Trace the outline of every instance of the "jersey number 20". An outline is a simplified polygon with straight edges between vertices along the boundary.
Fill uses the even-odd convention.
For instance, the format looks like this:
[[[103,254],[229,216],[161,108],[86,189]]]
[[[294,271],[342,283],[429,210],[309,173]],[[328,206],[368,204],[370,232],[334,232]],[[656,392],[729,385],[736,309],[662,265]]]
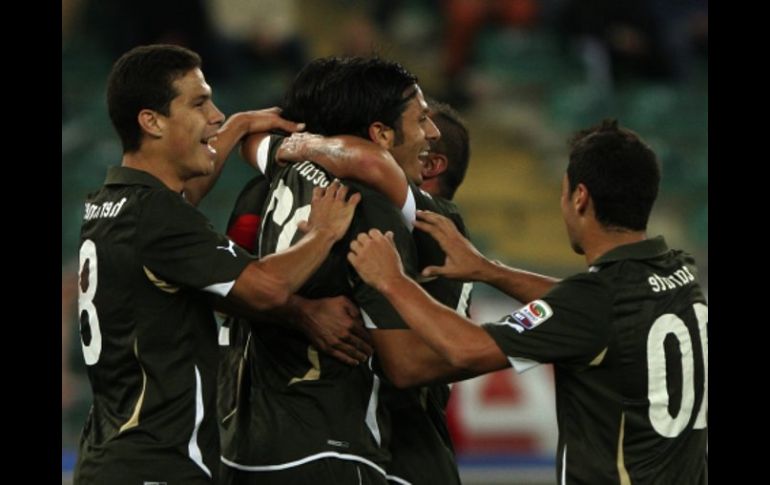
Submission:
[[[279,180],[277,187],[273,192],[271,198],[266,214],[269,214],[272,210],[272,221],[282,228],[276,244],[275,252],[279,252],[289,247],[297,231],[299,222],[308,218],[311,210],[310,204],[297,208],[293,215],[289,218],[294,205],[294,196],[290,189],[284,184],[283,180]]]

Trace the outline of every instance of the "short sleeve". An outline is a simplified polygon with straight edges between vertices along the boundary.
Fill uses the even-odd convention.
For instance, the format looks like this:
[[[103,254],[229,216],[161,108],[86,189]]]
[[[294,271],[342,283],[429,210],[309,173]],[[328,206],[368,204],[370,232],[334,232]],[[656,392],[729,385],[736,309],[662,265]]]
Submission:
[[[404,222],[399,209],[394,206],[390,201],[380,194],[366,188],[361,188],[362,194],[362,200],[357,208],[357,214],[351,226],[351,234],[354,238],[361,232],[365,232],[373,228],[379,229],[383,233],[391,230],[394,235],[394,241],[404,266],[405,273],[412,277],[416,274],[416,250],[412,236]],[[361,308],[367,328],[390,329],[408,329],[409,327],[383,295],[362,281],[355,271],[349,266],[353,288],[353,297]]]
[[[277,163],[276,158],[277,151],[283,142],[285,137],[278,135],[272,135],[262,140],[257,151],[257,165],[262,173],[264,174],[269,181],[271,181],[281,169],[281,165]]]
[[[559,363],[580,365],[589,364],[608,344],[611,321],[611,292],[595,274],[584,273],[567,279],[558,284],[541,299],[530,302],[495,323],[488,323],[483,326],[516,368],[520,368],[516,359],[525,359],[541,363]]]
[[[168,191],[155,191],[148,196],[145,209],[140,217],[137,246],[139,259],[150,279],[156,278],[177,286],[184,286],[209,291],[225,297],[234,282],[243,270],[254,258],[226,237],[214,231],[208,221],[204,216],[175,193]]]

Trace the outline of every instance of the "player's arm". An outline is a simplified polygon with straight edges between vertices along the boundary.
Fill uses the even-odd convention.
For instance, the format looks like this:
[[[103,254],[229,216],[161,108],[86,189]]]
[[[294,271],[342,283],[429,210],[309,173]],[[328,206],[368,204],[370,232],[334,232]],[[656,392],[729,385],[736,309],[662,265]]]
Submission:
[[[378,359],[385,374],[390,382],[398,388],[407,388],[437,382],[454,382],[476,376],[480,373],[474,369],[454,365],[430,346],[412,329],[374,329],[370,330]]]
[[[559,281],[558,279],[510,267],[498,261],[491,261],[478,251],[473,244],[460,233],[451,219],[429,211],[417,211],[416,228],[429,233],[440,245],[446,255],[444,266],[429,266],[423,269],[423,276],[440,276],[467,281],[480,281],[491,285],[510,296],[520,301],[531,301],[542,297]]]
[[[408,187],[405,175],[392,156],[387,150],[372,142],[356,136],[344,135],[329,137],[306,133],[293,133],[290,137],[284,138],[278,147],[275,156],[278,163],[298,162],[310,160],[318,164],[338,178],[348,178],[368,185],[384,195],[399,208],[407,202]],[[257,134],[246,137],[241,148],[241,155],[248,163],[264,173],[266,169],[269,139],[266,134]]]
[[[434,371],[459,374],[468,377],[508,367],[509,361],[488,333],[452,310],[436,301],[415,282],[405,275],[397,252],[392,242],[392,234],[386,237],[378,230],[374,229],[366,233],[361,233],[352,243],[348,259],[363,280],[383,294],[413,331],[437,354],[443,357],[448,363]],[[375,346],[379,352],[377,337],[373,335]]]
[[[265,134],[270,130],[279,129],[288,132],[293,132],[304,129],[304,124],[293,122],[280,118],[280,108],[274,107],[260,110],[241,112],[233,114],[218,131],[216,136],[209,141],[210,145],[216,150],[216,155],[213,170],[210,174],[193,178],[185,183],[184,192],[186,198],[193,206],[197,206],[202,199],[206,196],[220,176],[226,160],[233,148],[247,135],[251,133],[258,133]]]
[[[228,296],[237,302],[242,303],[257,311],[269,309],[287,304],[290,296],[295,293],[318,268],[327,256],[333,244],[344,236],[350,224],[356,206],[360,200],[360,194],[354,194],[346,201],[347,188],[335,180],[325,190],[318,187],[314,189],[310,215],[307,221],[301,221],[297,227],[306,234],[301,240],[284,251],[270,255],[247,265],[236,280]]]
[[[372,355],[371,337],[364,327],[358,307],[345,296],[313,299],[307,299],[297,295],[291,295],[285,305],[264,311],[255,312],[243,305],[238,305],[231,301],[220,299],[214,303],[217,310],[224,313],[247,318],[255,323],[265,325],[274,325],[278,324],[291,327],[302,333],[308,338],[315,348],[349,365],[358,365]]]
[[[358,307],[345,296],[315,299],[307,299],[297,295],[292,295],[288,304],[282,309],[287,313],[290,322],[312,342],[315,348],[345,363],[352,365],[358,365],[372,355],[373,350],[369,333],[365,330]]]

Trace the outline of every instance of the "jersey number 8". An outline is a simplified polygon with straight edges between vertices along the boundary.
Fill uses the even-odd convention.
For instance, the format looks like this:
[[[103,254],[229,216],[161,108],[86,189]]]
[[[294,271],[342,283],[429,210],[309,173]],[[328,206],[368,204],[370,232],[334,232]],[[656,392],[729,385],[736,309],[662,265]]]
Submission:
[[[85,361],[87,365],[93,365],[98,362],[102,347],[102,341],[98,314],[93,301],[97,290],[97,256],[95,243],[87,238],[81,245],[79,255],[78,308],[80,324],[81,343]]]

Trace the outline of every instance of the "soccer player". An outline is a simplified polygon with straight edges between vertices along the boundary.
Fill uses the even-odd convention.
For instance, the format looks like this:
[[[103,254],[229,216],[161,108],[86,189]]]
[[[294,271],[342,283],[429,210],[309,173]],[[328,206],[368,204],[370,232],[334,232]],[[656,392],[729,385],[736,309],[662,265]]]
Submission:
[[[457,467],[446,423],[444,412],[450,389],[444,384],[400,390],[383,379],[379,394],[380,405],[391,415],[392,442],[389,447],[391,459],[387,466],[388,480],[397,483],[460,483]],[[402,205],[406,184],[403,171],[387,151],[377,150],[378,145],[359,137],[344,136],[324,137],[307,133],[297,133],[275,145],[274,158],[286,161],[312,160],[335,174],[366,182],[389,196],[394,203]],[[469,159],[468,131],[456,112],[446,105],[431,100],[431,119],[445,128],[453,139],[447,142],[442,139],[431,141],[431,150],[421,157],[422,165],[421,172],[409,171],[410,182],[424,184],[432,193],[412,187],[417,207],[441,212],[451,217],[464,233],[464,226],[456,207],[441,195],[451,198],[464,177]],[[472,284],[441,278],[431,278],[422,284],[438,300],[466,315]],[[419,260],[443,261],[443,251],[429,235],[417,231],[414,235]],[[220,390],[225,382],[230,388],[244,353],[237,345],[233,348],[231,343],[231,349],[227,351],[229,374],[220,380]],[[253,162],[258,159],[257,148],[262,136],[252,136],[243,145],[244,158]],[[253,223],[254,215],[246,213],[233,224],[247,229]],[[242,194],[254,199],[256,185],[249,184]],[[220,398],[228,395],[231,408],[235,405],[232,391],[220,392]],[[425,382],[414,371],[410,377],[412,384]],[[245,343],[249,334],[233,331]]]
[[[301,126],[279,118],[275,109],[235,114],[223,125],[224,116],[215,106],[197,54],[177,46],[155,45],[134,48],[116,61],[109,76],[107,94],[109,114],[123,145],[122,166],[109,168],[104,186],[86,199],[79,255],[79,309],[82,346],[93,393],[93,404],[83,431],[74,479],[77,484],[198,483],[216,483],[220,449],[215,417],[216,326],[207,294],[222,298],[219,303],[248,313],[283,305],[319,266],[335,242],[346,232],[360,196],[346,198],[347,190],[337,182],[313,193],[312,214],[297,225],[305,234],[296,245],[278,254],[256,261],[222,235],[215,233],[203,215],[185,198],[187,193],[197,201],[206,193],[228,153],[245,134],[276,129],[295,131]]]
[[[375,230],[360,234],[351,244],[349,259],[361,277],[382,292],[412,328],[455,365],[474,375],[512,366],[519,371],[545,361],[554,363],[559,434],[558,483],[622,484],[627,483],[707,484],[708,310],[692,256],[668,248],[662,236],[647,239],[646,226],[658,190],[660,175],[656,154],[632,131],[619,127],[616,121],[606,120],[596,127],[581,131],[573,140],[567,170],[562,183],[561,207],[571,247],[586,258],[588,271],[560,281],[488,261],[441,215],[420,213],[416,225],[438,238],[447,255],[444,266],[424,268],[423,275],[439,275],[490,283],[513,297],[528,303],[497,322],[479,327],[435,302],[402,271],[389,236]]]
[[[377,360],[352,368],[318,353],[301,334],[288,334],[283,326],[251,328],[248,356],[234,412],[224,424],[223,458],[225,483],[305,483],[311,480],[322,483],[385,483],[389,434],[388,418],[379,405],[379,388],[384,385],[377,368],[400,387],[431,381],[429,372],[414,373],[419,366],[431,369],[449,364],[408,329],[385,299],[350,271],[345,260],[347,248],[333,254],[299,294],[310,297],[346,294],[360,306],[379,356]],[[430,142],[440,137],[415,78],[398,64],[377,59],[317,59],[304,68],[288,91],[283,113],[287,119],[302,120],[310,131],[331,137],[348,133],[377,144],[402,167],[393,177],[422,181],[422,158],[428,155]],[[263,138],[254,149],[254,159],[271,181],[271,192],[260,234],[260,254],[268,254],[293,240],[293,221],[304,213],[309,188],[329,181],[326,171],[309,161],[282,167],[272,162],[287,139]],[[395,231],[402,256],[416,269],[415,242],[397,207],[379,193],[353,182],[349,183],[363,194],[350,234],[373,227]],[[398,202],[409,208],[409,196],[402,195]]]
[[[450,395],[450,386],[444,383],[435,383],[427,385],[397,390],[391,386],[383,387],[382,405],[387,407],[391,420],[391,458],[387,473],[415,485],[431,485],[437,483],[448,485],[460,483],[454,451],[446,421],[445,409]],[[421,192],[428,197],[417,197],[417,209],[425,209],[431,201],[434,205],[433,210],[451,219],[461,233],[467,237],[466,229],[458,208],[451,200],[464,179],[470,156],[469,137],[467,128],[457,112],[445,104],[429,98],[430,117],[442,133],[440,139],[432,141],[429,153],[423,157]],[[420,284],[434,299],[464,316],[468,317],[472,283],[440,277],[423,279]],[[421,268],[428,261],[443,262],[444,252],[427,242],[434,242],[427,233],[418,230],[413,232],[417,245]]]
[[[372,352],[368,334],[364,329],[357,306],[343,296],[309,300],[293,294],[286,305],[280,309],[280,318],[288,319],[295,327],[305,333],[317,349],[327,353],[351,365],[356,365],[368,358]],[[247,182],[239,194],[227,225],[227,235],[230,239],[253,255],[257,254],[256,247],[258,243],[261,215],[269,190],[269,183],[263,174],[259,173]],[[232,389],[222,389],[230,387],[232,375],[237,368],[242,358],[244,341],[235,338],[235,334],[247,335],[235,329],[240,320],[250,320],[235,316],[229,316],[223,323],[220,333],[221,359],[219,384],[221,397],[228,401],[228,395],[232,395]],[[222,416],[229,414],[228,403],[222,410]]]

